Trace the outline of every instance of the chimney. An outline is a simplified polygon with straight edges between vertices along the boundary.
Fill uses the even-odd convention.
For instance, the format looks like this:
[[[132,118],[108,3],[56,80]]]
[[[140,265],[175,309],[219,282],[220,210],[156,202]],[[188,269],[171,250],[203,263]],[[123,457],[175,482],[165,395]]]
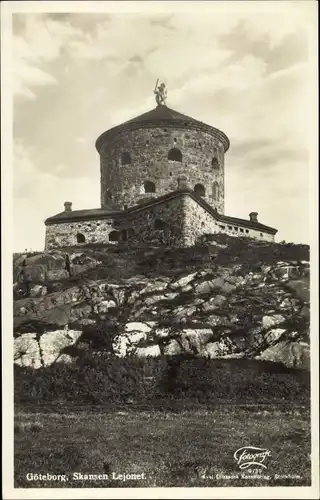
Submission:
[[[251,223],[252,222],[258,222],[258,213],[256,212],[251,212],[249,215]]]
[[[178,189],[184,189],[188,188],[187,183],[187,177],[184,175],[182,175],[178,177]]]
[[[67,201],[65,202],[64,203],[65,211],[67,212],[72,211],[72,202]]]

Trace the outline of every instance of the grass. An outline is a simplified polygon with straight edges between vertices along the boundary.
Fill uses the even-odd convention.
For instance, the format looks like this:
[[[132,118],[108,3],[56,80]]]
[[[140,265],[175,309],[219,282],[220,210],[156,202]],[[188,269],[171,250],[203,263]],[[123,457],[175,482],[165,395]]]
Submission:
[[[179,412],[139,411],[108,411],[102,407],[76,409],[59,413],[42,411],[30,412],[17,410],[15,421],[15,487],[53,487],[57,488],[102,487],[153,487],[196,486],[201,487],[224,486],[310,486],[310,418],[308,410],[303,406],[287,409],[272,406],[264,407],[247,407],[227,406],[210,410],[196,409]],[[272,455],[267,460],[263,475],[268,475],[271,479],[217,479],[217,474],[241,474],[233,457],[235,451],[239,448],[250,445],[269,449]],[[67,481],[27,481],[27,473],[66,475]],[[73,472],[85,474],[109,474],[109,480],[73,480]],[[113,471],[117,476],[122,473],[144,474],[145,479],[124,481],[110,476]],[[275,479],[274,474],[299,475],[300,479]]]

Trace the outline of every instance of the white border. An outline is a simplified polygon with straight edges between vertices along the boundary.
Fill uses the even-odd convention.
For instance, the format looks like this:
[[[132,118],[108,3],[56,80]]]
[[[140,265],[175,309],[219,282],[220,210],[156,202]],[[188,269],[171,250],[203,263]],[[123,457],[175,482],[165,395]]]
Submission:
[[[2,288],[3,390],[3,453],[3,496],[5,500],[28,499],[62,499],[77,498],[81,499],[130,498],[258,498],[264,499],[275,498],[289,499],[302,498],[319,498],[319,434],[318,430],[319,410],[318,385],[319,377],[318,344],[318,236],[317,232],[318,212],[318,167],[318,119],[317,65],[317,2],[312,0],[280,1],[236,1],[181,1],[177,2],[165,1],[123,1],[119,2],[91,1],[10,1],[1,3],[1,92],[2,96],[1,103],[2,175]],[[13,145],[12,124],[11,17],[13,13],[48,12],[75,12],[80,13],[135,12],[160,13],[176,11],[191,12],[210,12],[214,2],[214,10],[229,11],[231,16],[235,11],[248,12],[279,12],[285,21],[285,15],[289,12],[310,23],[310,97],[314,114],[309,120],[310,182],[310,232],[312,236],[311,245],[311,312],[312,334],[311,343],[312,399],[311,413],[312,423],[312,487],[283,487],[217,488],[137,488],[131,489],[91,488],[63,488],[59,489],[45,488],[15,489],[13,485],[13,386],[12,299],[12,157]]]

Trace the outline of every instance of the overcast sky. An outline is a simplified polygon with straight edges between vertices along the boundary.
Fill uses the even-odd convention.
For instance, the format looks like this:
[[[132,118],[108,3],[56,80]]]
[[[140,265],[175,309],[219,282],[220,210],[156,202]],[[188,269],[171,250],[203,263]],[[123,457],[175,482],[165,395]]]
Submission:
[[[308,123],[310,119],[308,44],[309,22],[294,5],[284,15],[274,11],[271,1],[269,12],[260,13],[258,5],[264,2],[250,2],[252,14],[229,1],[224,9],[218,8],[203,12],[184,13],[175,6],[162,13],[119,13],[58,13],[14,14],[13,19],[14,138],[14,250],[42,249],[44,245],[44,219],[61,211],[65,200],[72,200],[74,209],[100,207],[99,158],[94,146],[96,138],[107,129],[155,107],[153,89],[157,78],[164,80],[168,88],[167,106],[221,129],[230,138],[231,146],[225,157],[226,187],[226,214],[247,218],[250,211],[257,211],[261,222],[279,229],[277,240],[309,243],[308,211],[309,195]]]

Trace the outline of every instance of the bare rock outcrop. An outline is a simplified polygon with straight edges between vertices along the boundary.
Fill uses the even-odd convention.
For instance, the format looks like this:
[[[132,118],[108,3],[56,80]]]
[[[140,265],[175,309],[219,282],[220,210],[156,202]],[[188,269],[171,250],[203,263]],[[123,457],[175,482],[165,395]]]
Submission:
[[[14,307],[15,363],[38,368],[62,361],[71,362],[73,357],[63,351],[68,347],[87,342],[88,349],[92,349],[91,334],[96,352],[105,348],[106,340],[111,353],[117,356],[173,356],[183,354],[212,358],[231,357],[245,357],[280,362],[289,367],[307,369],[309,364],[309,261],[291,258],[266,262],[266,258],[259,257],[258,247],[256,260],[252,263],[233,258],[223,265],[216,262],[219,255],[211,252],[202,264],[197,263],[172,270],[153,270],[153,275],[148,276],[139,271],[139,261],[142,269],[146,269],[146,258],[118,255],[120,270],[116,267],[106,249],[95,255],[90,251],[70,252],[67,266],[65,253],[59,251],[28,256],[16,256],[14,263]],[[155,266],[161,266],[156,250],[149,251],[147,259],[154,259]],[[223,252],[221,259],[231,248],[223,246],[213,250]],[[174,258],[167,252],[163,258]],[[18,293],[25,286],[23,294]]]

